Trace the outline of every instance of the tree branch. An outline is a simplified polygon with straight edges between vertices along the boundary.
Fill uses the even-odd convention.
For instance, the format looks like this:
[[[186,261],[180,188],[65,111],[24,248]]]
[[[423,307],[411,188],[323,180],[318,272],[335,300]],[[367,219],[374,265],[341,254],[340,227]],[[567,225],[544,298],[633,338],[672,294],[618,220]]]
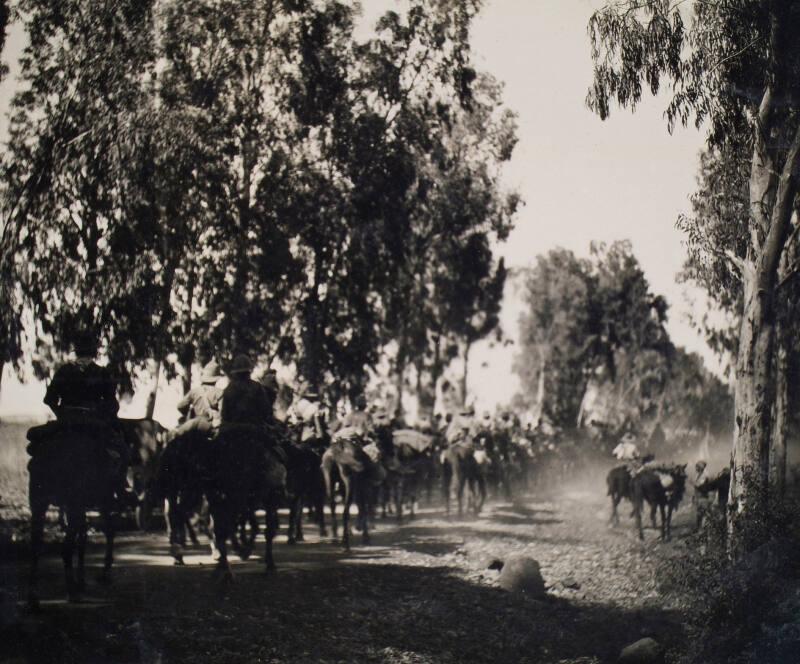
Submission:
[[[797,192],[797,178],[800,167],[800,122],[797,127],[779,179],[775,202],[773,207],[769,232],[765,242],[762,260],[762,275],[771,281],[777,271],[781,255],[785,247],[788,237],[792,213],[792,204]],[[768,284],[760,284],[761,288]]]

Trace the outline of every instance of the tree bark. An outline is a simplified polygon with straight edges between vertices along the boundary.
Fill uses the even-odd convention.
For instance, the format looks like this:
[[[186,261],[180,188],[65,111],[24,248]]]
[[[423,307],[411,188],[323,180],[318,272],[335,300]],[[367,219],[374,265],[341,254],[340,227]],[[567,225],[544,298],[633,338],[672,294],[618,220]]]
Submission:
[[[733,451],[730,493],[731,521],[730,525],[732,538],[736,539],[738,527],[737,518],[747,506],[764,507],[768,482],[770,433],[774,390],[773,358],[774,342],[774,323],[768,310],[768,293],[759,295],[752,276],[745,280],[745,295],[744,314],[740,334],[739,355],[737,361],[735,399],[735,437]]]
[[[769,484],[776,497],[781,500],[785,493],[785,487],[787,456],[787,438],[789,414],[789,340],[783,325],[779,323],[777,329],[776,378],[776,392],[775,396],[772,437],[769,452]]]
[[[731,480],[729,496],[729,544],[731,554],[735,557],[741,552],[746,519],[741,518],[746,509],[766,510],[769,485],[770,453],[773,409],[775,398],[775,313],[778,268],[789,234],[794,200],[797,192],[797,174],[800,151],[800,125],[797,129],[782,167],[775,164],[776,147],[771,144],[775,126],[772,89],[768,84],[761,104],[755,130],[754,150],[749,184],[751,205],[751,237],[747,260],[741,262],[744,298],[736,372],[735,407],[735,435],[731,465]]]
[[[145,418],[148,419],[152,419],[153,417],[156,403],[157,393],[162,365],[160,358],[157,362],[154,378],[154,384],[148,396]]]

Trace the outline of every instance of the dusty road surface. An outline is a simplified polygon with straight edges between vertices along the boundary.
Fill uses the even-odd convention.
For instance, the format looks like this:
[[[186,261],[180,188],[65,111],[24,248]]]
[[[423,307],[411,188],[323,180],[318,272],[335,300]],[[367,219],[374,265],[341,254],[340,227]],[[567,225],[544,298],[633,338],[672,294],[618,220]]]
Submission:
[[[479,518],[447,520],[439,509],[424,509],[413,522],[398,527],[393,520],[379,521],[370,546],[357,545],[347,556],[330,540],[321,542],[309,524],[307,542],[287,547],[283,530],[275,548],[278,572],[267,575],[258,559],[234,563],[235,583],[224,586],[212,577],[212,559],[205,548],[194,550],[182,569],[171,566],[164,535],[125,534],[119,538],[114,584],[107,588],[94,583],[101,556],[100,544],[92,544],[88,589],[85,601],[74,605],[64,602],[60,560],[55,554],[47,557],[42,587],[44,601],[40,615],[28,614],[23,603],[24,563],[4,563],[0,569],[4,591],[0,662],[214,662],[382,662],[411,663],[456,662],[614,662],[625,644],[650,635],[669,648],[682,640],[680,613],[657,593],[655,565],[680,546],[689,508],[678,514],[677,542],[667,545],[656,542],[656,532],[647,530],[645,544],[637,542],[624,504],[622,527],[607,528],[608,507],[600,484],[554,496],[525,496],[512,503],[489,502]],[[540,601],[496,587],[499,572],[488,568],[494,559],[503,560],[518,552],[539,560],[549,594]]]

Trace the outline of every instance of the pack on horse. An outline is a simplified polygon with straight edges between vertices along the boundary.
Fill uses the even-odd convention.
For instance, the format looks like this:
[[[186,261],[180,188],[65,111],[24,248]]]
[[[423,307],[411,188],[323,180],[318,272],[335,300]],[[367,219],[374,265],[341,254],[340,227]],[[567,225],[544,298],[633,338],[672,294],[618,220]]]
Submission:
[[[676,511],[684,495],[687,476],[685,464],[681,465],[650,467],[646,467],[637,472],[631,480],[631,490],[637,529],[639,534],[639,538],[643,539],[641,512],[646,501],[651,508],[650,515],[652,525],[656,529],[656,510],[659,510],[661,518],[661,539],[668,542],[671,538],[671,521],[673,512]]]
[[[77,360],[63,365],[55,374],[47,389],[44,401],[57,416],[57,421],[29,429],[29,501],[31,513],[31,556],[29,600],[32,607],[38,607],[38,565],[42,550],[44,526],[47,509],[50,505],[59,506],[66,518],[66,530],[62,546],[62,552],[67,592],[70,600],[77,600],[85,588],[84,560],[87,536],[87,511],[93,507],[100,511],[106,543],[103,572],[100,578],[103,582],[109,581],[113,558],[114,530],[113,513],[121,505],[132,503],[132,497],[126,486],[126,476],[129,459],[128,451],[116,421],[118,406],[115,384],[108,370],[95,364],[96,340],[88,331],[80,334],[75,344]],[[77,571],[73,565],[73,557],[77,552]]]
[[[383,456],[390,459],[388,463],[384,461],[388,476],[384,486],[392,487],[398,522],[402,522],[403,506],[407,505],[411,519],[415,516],[414,512],[419,490],[432,476],[434,472],[432,456],[433,437],[412,429],[399,429],[394,431],[389,431],[391,444]]]
[[[241,355],[235,358],[228,373],[230,381],[222,396],[221,426],[218,436],[213,442],[209,458],[213,464],[208,473],[207,497],[213,522],[214,540],[219,553],[219,560],[215,571],[223,573],[225,579],[233,579],[227,555],[227,541],[232,540],[235,548],[241,546],[237,539],[236,529],[242,520],[253,520],[256,509],[263,508],[265,512],[266,540],[264,560],[267,572],[275,569],[272,546],[278,527],[278,507],[285,498],[286,488],[286,475],[285,460],[275,441],[269,441],[267,437],[270,403],[264,387],[249,377],[254,367],[247,356]],[[244,545],[245,558],[253,544],[256,534],[255,527]]]

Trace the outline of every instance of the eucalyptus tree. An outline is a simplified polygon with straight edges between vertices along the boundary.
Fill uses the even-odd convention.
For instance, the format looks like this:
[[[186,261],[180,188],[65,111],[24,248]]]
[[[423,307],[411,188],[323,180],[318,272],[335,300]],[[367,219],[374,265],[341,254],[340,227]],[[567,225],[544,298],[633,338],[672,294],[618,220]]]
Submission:
[[[143,361],[162,322],[150,320],[158,311],[157,273],[141,259],[140,251],[158,231],[152,209],[132,181],[144,162],[148,112],[154,61],[151,2],[115,2],[23,0],[16,6],[30,41],[20,59],[20,87],[12,102],[8,148],[5,156],[3,242],[4,272],[10,271],[22,306],[32,311],[37,339],[65,349],[77,325],[95,324],[109,345],[109,354],[123,378],[129,378],[132,364]]]
[[[494,255],[493,244],[508,237],[520,200],[516,192],[504,190],[499,177],[517,142],[515,115],[502,104],[502,86],[487,74],[476,74],[468,97],[438,97],[432,107],[427,95],[404,110],[410,131],[424,130],[423,140],[416,139],[414,156],[418,173],[404,205],[410,220],[410,231],[387,315],[389,336],[397,342],[397,379],[401,386],[406,363],[415,365],[421,412],[432,410],[437,383],[448,363],[460,355],[464,366],[461,395],[464,400],[470,346],[496,329],[506,273],[504,265]]]
[[[617,242],[610,245],[592,242],[589,259],[579,259],[571,251],[557,249],[537,258],[536,264],[527,272],[523,288],[523,297],[526,307],[520,318],[520,352],[516,359],[515,369],[527,394],[536,396],[528,401],[559,426],[570,427],[583,424],[588,399],[598,392],[602,393],[608,417],[619,425],[626,419],[636,420],[656,415],[671,375],[671,361],[675,350],[665,329],[667,303],[652,292],[629,242]]]
[[[800,7],[789,0],[740,0],[736,2],[686,4],[680,1],[612,2],[592,17],[590,27],[596,78],[589,94],[589,106],[606,118],[613,102],[635,108],[645,87],[655,94],[665,83],[673,93],[666,112],[670,127],[679,122],[706,125],[709,147],[725,145],[728,138],[746,136],[749,154],[747,246],[744,258],[728,253],[728,259],[739,273],[742,284],[742,311],[736,367],[736,422],[730,495],[732,546],[735,551],[742,542],[744,520],[738,518],[747,508],[767,505],[775,391],[776,312],[782,297],[780,271],[792,238],[791,216],[796,202],[800,156],[800,120],[797,101],[800,90],[800,43],[794,38],[800,25]]]

